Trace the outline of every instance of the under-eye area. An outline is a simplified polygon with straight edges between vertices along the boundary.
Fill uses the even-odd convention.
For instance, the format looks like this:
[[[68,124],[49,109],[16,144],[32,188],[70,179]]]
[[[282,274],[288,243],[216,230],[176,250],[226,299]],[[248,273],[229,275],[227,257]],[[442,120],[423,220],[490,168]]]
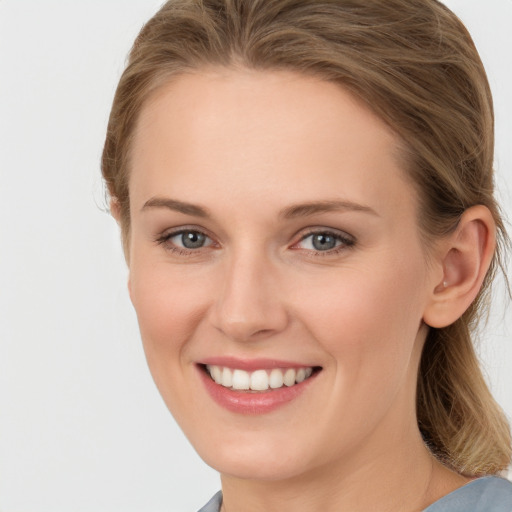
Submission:
[[[215,383],[232,390],[251,392],[259,392],[295,386],[314,376],[320,372],[322,368],[317,366],[307,367],[298,366],[298,367],[264,369],[260,369],[253,371],[249,371],[214,365],[200,365],[204,371],[208,374]]]

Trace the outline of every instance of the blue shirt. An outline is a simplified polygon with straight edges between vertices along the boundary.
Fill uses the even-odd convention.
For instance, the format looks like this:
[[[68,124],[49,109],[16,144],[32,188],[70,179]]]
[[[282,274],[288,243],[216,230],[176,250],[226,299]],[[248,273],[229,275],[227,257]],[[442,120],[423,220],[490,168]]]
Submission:
[[[445,496],[427,508],[422,512],[512,512],[512,483],[507,480],[496,477],[484,477],[473,481]],[[222,501],[222,493],[219,491],[199,512],[219,512]]]

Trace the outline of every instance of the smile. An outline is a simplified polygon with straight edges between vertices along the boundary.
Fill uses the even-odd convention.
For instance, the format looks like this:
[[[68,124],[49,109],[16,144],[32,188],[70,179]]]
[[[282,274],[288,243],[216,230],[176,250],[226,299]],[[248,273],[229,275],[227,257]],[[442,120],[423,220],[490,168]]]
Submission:
[[[318,377],[322,370],[322,366],[306,366],[296,362],[284,361],[269,358],[246,360],[229,357],[213,357],[196,364],[198,374],[208,395],[221,407],[231,412],[244,415],[256,415],[269,413],[286,406],[290,402],[298,400],[318,381]]]
[[[314,371],[314,367],[285,368],[261,369],[253,371],[248,371],[240,369],[236,369],[215,365],[206,365],[205,367],[207,372],[215,383],[226,388],[237,391],[251,391],[258,392],[294,386],[301,383],[310,377]]]

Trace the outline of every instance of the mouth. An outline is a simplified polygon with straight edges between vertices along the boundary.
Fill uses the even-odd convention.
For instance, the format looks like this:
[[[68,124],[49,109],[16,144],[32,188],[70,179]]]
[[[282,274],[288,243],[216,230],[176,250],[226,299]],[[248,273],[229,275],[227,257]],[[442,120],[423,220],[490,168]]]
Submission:
[[[272,359],[259,359],[245,360],[229,357],[212,357],[197,363],[198,373],[209,396],[221,407],[233,413],[245,415],[259,415],[272,412],[300,399],[304,395],[310,395],[307,390],[316,388],[314,382],[318,382],[317,377],[322,370],[321,366],[308,366],[297,363]]]
[[[293,387],[309,379],[316,373],[320,371],[321,367],[306,367],[270,368],[262,368],[251,371],[223,366],[206,364],[208,365],[201,365],[209,377],[217,384],[232,391],[259,393]]]

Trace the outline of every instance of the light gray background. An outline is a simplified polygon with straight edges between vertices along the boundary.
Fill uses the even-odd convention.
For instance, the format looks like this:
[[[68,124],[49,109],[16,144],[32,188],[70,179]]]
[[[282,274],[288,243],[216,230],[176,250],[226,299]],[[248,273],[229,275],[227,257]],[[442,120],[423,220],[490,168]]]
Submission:
[[[102,210],[104,202],[99,163],[110,103],[130,45],[141,26],[161,4],[161,0],[1,0],[0,5],[0,512],[111,512],[194,511],[218,489],[218,476],[199,460],[164,407],[146,368],[135,318],[126,293],[126,273],[115,223]],[[512,218],[512,58],[512,0],[451,0],[446,2],[466,22],[486,63],[495,97],[497,137],[496,165],[502,201],[508,216]],[[480,349],[492,389],[510,418],[512,414],[512,308],[501,293]]]

